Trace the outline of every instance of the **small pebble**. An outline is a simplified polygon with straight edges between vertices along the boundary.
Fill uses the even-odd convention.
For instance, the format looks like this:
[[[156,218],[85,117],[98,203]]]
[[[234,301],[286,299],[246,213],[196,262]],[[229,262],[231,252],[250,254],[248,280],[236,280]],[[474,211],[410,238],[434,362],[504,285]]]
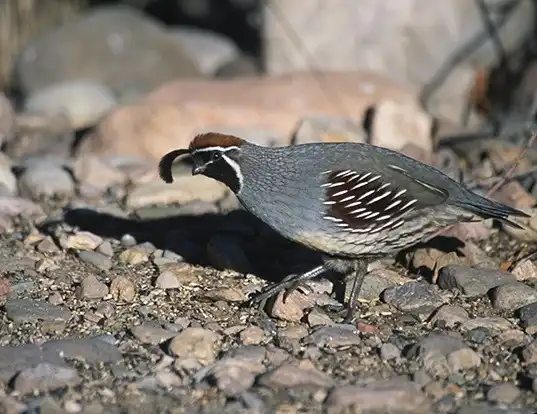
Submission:
[[[159,275],[155,281],[155,287],[161,289],[176,289],[181,287],[181,284],[176,276],[173,272],[169,271],[164,271]]]
[[[124,234],[121,238],[121,244],[125,247],[132,247],[136,245],[137,244],[137,240],[132,235],[127,233],[128,234]]]
[[[35,367],[24,370],[18,374],[14,381],[13,388],[21,394],[27,394],[32,393],[37,390],[42,392],[51,391],[71,385],[74,386],[82,382],[82,378],[78,374],[76,370],[72,368],[67,368],[54,365],[44,362]]]
[[[90,275],[83,279],[79,287],[77,288],[76,293],[78,299],[100,299],[104,297],[109,293],[109,289],[104,283],[100,281],[93,275]]]
[[[110,241],[106,240],[98,246],[96,251],[99,253],[104,255],[108,257],[113,257],[114,253],[114,251],[112,245]]]
[[[464,322],[469,319],[468,312],[459,306],[451,305],[444,305],[437,309],[437,310],[431,319],[431,323],[435,326],[442,325],[448,328],[452,328],[459,324]]]
[[[95,267],[100,270],[107,271],[112,268],[112,263],[111,258],[103,254],[93,251],[82,250],[78,252],[78,256],[82,261],[91,265]]]
[[[54,292],[49,295],[48,300],[52,305],[60,305],[64,302],[62,297],[60,293],[58,292]]]
[[[468,267],[457,265],[448,265],[439,270],[438,284],[441,288],[450,290],[455,289],[461,291],[466,297],[477,297],[485,294],[492,288],[508,283],[516,281],[515,276],[509,272],[493,269],[481,269]]]
[[[260,328],[256,326],[250,326],[240,332],[239,336],[241,341],[245,345],[255,345],[260,344],[264,340],[265,336],[265,332]]]
[[[381,345],[379,352],[382,359],[387,361],[400,358],[401,354],[401,353],[400,349],[396,346],[390,343],[386,343]]]
[[[215,344],[218,338],[218,335],[211,331],[206,329],[190,327],[185,329],[170,341],[169,348],[170,353],[180,359],[192,359],[204,365],[214,362],[216,354]]]
[[[136,294],[136,289],[134,284],[129,278],[122,276],[118,276],[111,281],[110,288],[110,293],[115,301],[121,301],[129,303],[133,302]]]
[[[99,236],[87,231],[81,231],[74,234],[68,236],[63,240],[62,245],[65,249],[85,250],[92,251],[96,249],[104,240]]]
[[[537,290],[534,289],[521,282],[511,282],[513,283],[504,284],[493,289],[489,293],[492,304],[494,308],[502,310],[515,310],[529,304],[537,301]]]
[[[145,344],[158,345],[174,337],[176,333],[163,328],[159,325],[151,322],[146,322],[132,328],[131,327],[131,332],[133,336],[141,342]]]
[[[443,304],[445,300],[440,294],[437,287],[428,283],[420,282],[411,282],[386,289],[383,293],[382,298],[385,302],[404,312],[410,312],[429,315],[434,309]]]
[[[520,396],[521,392],[516,386],[510,383],[504,383],[491,387],[487,393],[487,400],[495,403],[502,404],[511,404]]]

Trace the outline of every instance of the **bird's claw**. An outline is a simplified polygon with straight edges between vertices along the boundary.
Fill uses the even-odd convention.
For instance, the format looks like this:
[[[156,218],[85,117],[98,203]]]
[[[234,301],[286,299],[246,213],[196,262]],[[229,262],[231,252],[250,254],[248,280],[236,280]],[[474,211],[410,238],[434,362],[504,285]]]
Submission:
[[[285,291],[282,297],[282,301],[285,302],[290,295],[296,290],[300,288],[307,290],[311,293],[311,288],[304,283],[299,281],[297,282],[291,280],[287,282],[282,282],[273,284],[265,288],[260,292],[254,295],[248,302],[250,305],[257,306],[260,308],[263,308],[266,301],[278,295],[281,291]]]

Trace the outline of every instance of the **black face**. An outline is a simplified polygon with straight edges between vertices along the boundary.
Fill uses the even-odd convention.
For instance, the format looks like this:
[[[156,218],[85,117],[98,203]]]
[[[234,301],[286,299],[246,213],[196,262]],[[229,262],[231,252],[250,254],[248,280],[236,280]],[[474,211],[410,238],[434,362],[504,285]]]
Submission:
[[[201,174],[219,181],[228,186],[234,193],[239,193],[242,183],[242,177],[238,161],[239,157],[239,153],[238,149],[230,149],[226,150],[218,149],[204,149],[191,152],[191,156],[194,164],[192,171],[192,175]]]

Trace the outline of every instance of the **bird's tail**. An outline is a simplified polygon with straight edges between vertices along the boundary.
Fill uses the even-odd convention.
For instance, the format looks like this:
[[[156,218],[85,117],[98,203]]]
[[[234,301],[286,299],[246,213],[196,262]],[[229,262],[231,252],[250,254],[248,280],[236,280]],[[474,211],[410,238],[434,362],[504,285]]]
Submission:
[[[456,200],[454,204],[470,212],[471,212],[484,219],[489,219],[491,218],[502,222],[512,227],[522,229],[523,227],[507,218],[510,216],[521,217],[530,217],[529,215],[521,211],[498,202],[489,199],[474,193],[468,190],[468,195],[461,199]]]

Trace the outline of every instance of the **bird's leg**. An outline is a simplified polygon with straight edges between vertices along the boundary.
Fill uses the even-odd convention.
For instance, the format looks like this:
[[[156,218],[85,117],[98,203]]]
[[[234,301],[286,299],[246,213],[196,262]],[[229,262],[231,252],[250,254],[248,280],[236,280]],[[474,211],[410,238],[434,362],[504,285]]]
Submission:
[[[250,303],[255,304],[259,304],[267,299],[274,296],[283,290],[290,290],[291,292],[297,288],[300,284],[308,280],[310,280],[327,271],[327,269],[324,264],[319,266],[318,266],[307,272],[300,274],[293,274],[289,275],[279,282],[277,282],[269,286],[264,289],[250,300]]]
[[[348,303],[347,304],[347,314],[342,323],[349,323],[353,320],[355,312],[357,308],[358,300],[361,289],[367,269],[367,262],[363,260],[359,260],[355,262],[354,271],[353,282]]]

